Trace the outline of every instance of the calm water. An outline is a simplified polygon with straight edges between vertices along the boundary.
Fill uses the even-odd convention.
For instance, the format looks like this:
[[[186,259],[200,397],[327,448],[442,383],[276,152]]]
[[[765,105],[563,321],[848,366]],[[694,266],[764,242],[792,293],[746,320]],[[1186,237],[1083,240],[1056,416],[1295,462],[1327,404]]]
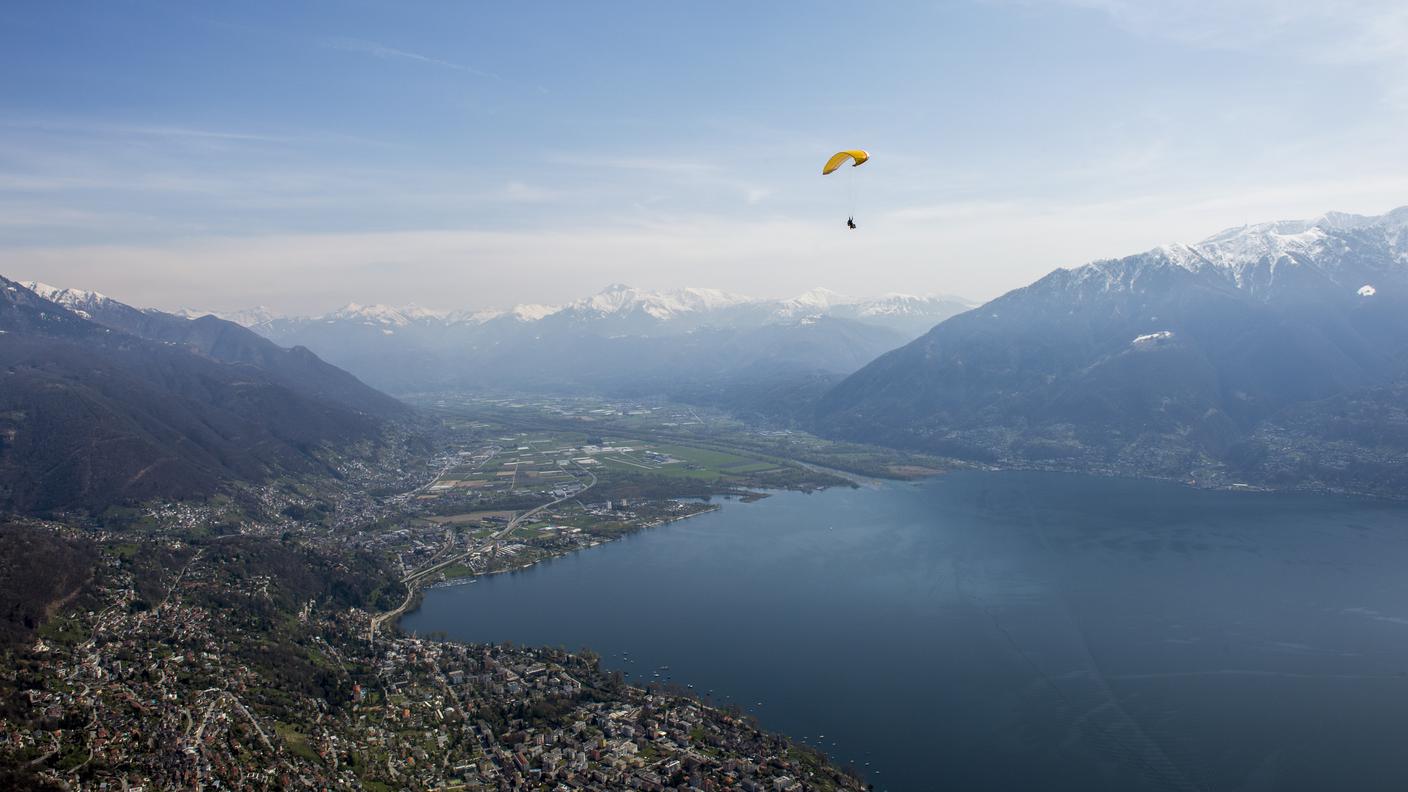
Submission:
[[[962,473],[915,485],[775,496],[657,529],[521,572],[429,592],[421,609],[403,622],[411,632],[442,630],[459,639],[592,648],[638,682],[660,677],[741,706],[765,725],[822,747],[838,761],[858,764],[879,790],[1408,790],[1408,507],[1321,497],[1204,492],[1162,483],[1026,473]]]

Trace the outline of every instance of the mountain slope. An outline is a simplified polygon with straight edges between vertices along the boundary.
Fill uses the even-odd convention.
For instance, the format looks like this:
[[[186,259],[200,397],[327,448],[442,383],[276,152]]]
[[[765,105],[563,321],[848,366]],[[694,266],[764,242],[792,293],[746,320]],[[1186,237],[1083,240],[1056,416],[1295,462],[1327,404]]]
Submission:
[[[114,503],[157,497],[178,498],[209,494],[229,480],[260,481],[273,474],[325,472],[328,452],[375,439],[384,421],[378,416],[293,390],[257,366],[225,364],[180,345],[149,340],[94,322],[0,277],[0,477],[0,510],[34,511],[61,508],[101,509]]]
[[[826,433],[983,459],[1023,462],[1064,460],[1076,465],[1184,476],[1219,468],[1238,474],[1237,445],[1288,409],[1319,410],[1314,404],[1385,385],[1402,377],[1408,358],[1408,211],[1398,210],[1377,219],[1335,215],[1316,221],[1270,224],[1227,231],[1194,246],[1176,246],[1057,272],[967,313],[949,319],[919,339],[872,362],[830,391],[818,407],[817,424]]]
[[[364,384],[347,372],[325,362],[304,347],[283,348],[247,328],[211,315],[191,319],[150,309],[141,310],[94,292],[55,288],[42,283],[28,282],[23,285],[42,297],[65,307],[99,324],[150,340],[180,345],[219,362],[254,366],[264,372],[271,380],[312,398],[327,401],[383,418],[401,417],[408,414],[408,408],[390,397]]]

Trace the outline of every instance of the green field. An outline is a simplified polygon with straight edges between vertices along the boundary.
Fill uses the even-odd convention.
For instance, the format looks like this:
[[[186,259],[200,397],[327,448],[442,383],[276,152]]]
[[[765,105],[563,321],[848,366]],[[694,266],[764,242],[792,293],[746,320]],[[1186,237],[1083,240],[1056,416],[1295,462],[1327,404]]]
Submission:
[[[671,477],[690,478],[712,481],[728,476],[741,476],[777,469],[776,463],[722,451],[682,445],[662,445],[647,444],[636,446],[638,450],[628,453],[601,454],[595,457],[608,469],[626,472],[647,472]],[[663,465],[650,460],[642,454],[646,451],[653,451],[667,455],[679,461]]]

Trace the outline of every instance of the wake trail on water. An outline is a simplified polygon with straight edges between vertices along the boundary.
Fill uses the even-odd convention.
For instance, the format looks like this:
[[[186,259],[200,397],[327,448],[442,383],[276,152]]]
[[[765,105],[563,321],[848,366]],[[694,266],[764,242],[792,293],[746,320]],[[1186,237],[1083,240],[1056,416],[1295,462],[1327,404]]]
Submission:
[[[984,598],[981,586],[972,585],[966,580],[974,566],[970,541],[964,544],[964,553],[955,559],[956,587],[961,596],[983,612],[1010,647],[1054,695],[1064,719],[1072,729],[1087,735],[1094,750],[1121,764],[1135,768],[1154,789],[1182,792],[1212,792],[1211,784],[1196,780],[1183,766],[1197,761],[1175,762],[1165,748],[1124,707],[1090,648],[1088,637],[1068,602],[1064,585],[1046,593],[1056,597],[1044,597],[1042,602],[1057,605],[1069,629],[1064,633],[1074,638],[1073,650],[1065,659],[1070,667],[1055,675],[1024,646],[1016,631],[1005,623],[999,609]],[[1060,561],[1042,531],[1040,521],[1029,499],[1024,498],[1025,523],[1043,552],[1054,560]]]

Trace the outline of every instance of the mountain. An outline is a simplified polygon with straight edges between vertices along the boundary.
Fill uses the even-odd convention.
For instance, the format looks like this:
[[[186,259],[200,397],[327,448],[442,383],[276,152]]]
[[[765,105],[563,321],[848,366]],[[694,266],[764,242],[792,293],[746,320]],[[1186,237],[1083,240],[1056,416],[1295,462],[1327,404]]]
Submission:
[[[281,317],[279,313],[265,306],[256,306],[251,308],[228,312],[212,312],[186,308],[176,311],[175,315],[188,319],[198,319],[204,316],[213,316],[246,327],[250,327],[272,321]]]
[[[652,323],[689,322],[752,302],[748,298],[715,289],[688,288],[663,292],[652,292],[614,283],[595,295],[570,303],[552,314],[561,319],[580,322],[605,321],[629,323],[632,319]]]
[[[964,299],[948,296],[930,296],[926,297],[903,294],[889,294],[880,297],[830,305],[828,313],[833,316],[853,319],[860,322],[889,328],[911,337],[923,334],[940,321],[971,309],[973,305]]]
[[[332,313],[314,317],[280,318],[252,326],[254,330],[282,345],[303,345],[379,387],[395,391],[490,387],[526,388],[585,387],[610,390],[689,389],[705,380],[744,383],[764,372],[770,381],[781,372],[832,377],[848,373],[969,305],[958,298],[893,295],[857,301],[820,288],[789,300],[760,300],[715,289],[691,288],[656,292],[618,284],[562,306],[523,305],[507,311],[442,312],[354,304]]]
[[[407,409],[321,362],[305,350],[279,350],[237,326],[214,319],[193,321],[141,312],[96,294],[45,290],[74,307],[58,304],[15,282],[0,277],[0,504],[0,510],[31,511],[73,508],[100,510],[111,504],[155,498],[183,498],[210,494],[232,480],[256,482],[280,474],[329,473],[328,457],[364,443],[375,444],[388,419],[404,415]],[[176,330],[177,323],[188,325],[184,335]],[[313,382],[293,382],[306,374]]]
[[[403,417],[409,413],[405,405],[366,385],[350,374],[325,362],[304,347],[283,348],[241,325],[209,315],[192,319],[151,309],[138,309],[98,293],[71,289],[63,289],[36,282],[21,283],[36,294],[101,325],[157,342],[180,345],[208,358],[224,363],[253,366],[263,371],[272,381],[308,397],[333,403],[383,419]]]
[[[1339,440],[1336,470],[1287,472],[1283,450],[1322,448],[1347,413],[1390,412],[1408,373],[1408,207],[1378,217],[1332,214],[1313,220],[1270,223],[1227,230],[1194,245],[1175,245],[1057,272],[938,325],[924,336],[860,369],[824,395],[815,422],[823,433],[979,459],[1127,471],[1185,477],[1241,477],[1269,481],[1358,481],[1361,489],[1383,490],[1382,462],[1408,449],[1403,437],[1376,436],[1363,425]]]

